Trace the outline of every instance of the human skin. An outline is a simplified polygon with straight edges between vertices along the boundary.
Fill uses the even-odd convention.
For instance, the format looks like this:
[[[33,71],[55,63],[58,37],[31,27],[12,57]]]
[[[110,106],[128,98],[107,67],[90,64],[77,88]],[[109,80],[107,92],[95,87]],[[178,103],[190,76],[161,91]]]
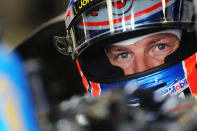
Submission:
[[[129,45],[111,45],[105,49],[106,53],[106,54],[111,64],[119,67],[123,69],[124,75],[128,75],[145,71],[152,68],[160,65],[165,63],[164,62],[165,58],[172,53],[177,49],[180,43],[179,40],[176,35],[168,33],[162,33],[158,34],[155,34],[151,36],[149,36],[133,44]]]

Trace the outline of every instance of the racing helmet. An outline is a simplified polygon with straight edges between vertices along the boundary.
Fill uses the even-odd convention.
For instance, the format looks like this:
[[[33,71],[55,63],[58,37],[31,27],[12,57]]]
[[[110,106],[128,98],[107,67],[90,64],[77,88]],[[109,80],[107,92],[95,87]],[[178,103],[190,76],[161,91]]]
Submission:
[[[55,37],[55,43],[57,48],[61,53],[72,56],[72,58],[76,61],[83,83],[88,94],[94,96],[98,96],[116,87],[122,87],[128,92],[138,88],[151,91],[160,94],[161,96],[165,96],[189,93],[193,94],[197,94],[197,81],[195,80],[197,77],[197,55],[196,53],[197,49],[195,31],[194,24],[195,26],[195,17],[194,2],[191,0],[70,0],[66,5],[65,21],[67,34],[66,37]],[[170,34],[176,37],[179,42],[178,47],[173,52],[166,56],[163,63],[140,72],[125,74],[123,69],[111,63],[107,54],[109,47],[118,45],[122,46],[134,44],[138,41],[159,34]],[[161,46],[161,49],[166,48]]]

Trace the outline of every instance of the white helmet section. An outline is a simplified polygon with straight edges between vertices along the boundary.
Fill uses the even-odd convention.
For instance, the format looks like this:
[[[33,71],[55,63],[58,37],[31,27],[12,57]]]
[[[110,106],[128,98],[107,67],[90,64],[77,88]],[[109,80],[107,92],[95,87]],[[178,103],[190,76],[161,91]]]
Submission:
[[[108,2],[98,5],[100,6],[95,7],[83,14],[83,19],[79,24],[78,28],[83,28],[85,25],[87,30],[95,30],[106,29],[110,28],[111,32],[112,31],[116,28],[115,30],[120,30],[117,28],[121,27],[120,31],[121,30],[128,30],[128,28],[132,28],[133,29],[137,26],[136,22],[145,18],[147,18],[152,15],[158,12],[162,11],[164,15],[163,20],[168,19],[167,16],[170,12],[166,12],[166,8],[176,2],[178,0],[157,0],[159,1],[151,0],[125,0],[121,0],[121,4],[115,4],[115,2],[111,0],[106,1]],[[91,15],[90,11],[95,12],[97,12],[97,15]],[[142,4],[143,1],[143,6]],[[105,7],[107,6],[108,8]]]
[[[139,41],[153,35],[158,34],[166,33],[175,35],[175,37],[176,35],[178,39],[181,40],[181,36],[182,32],[180,29],[170,29],[168,30],[161,31],[153,33],[152,33],[145,35],[129,39],[118,42],[113,44],[113,45],[126,46],[134,44]]]

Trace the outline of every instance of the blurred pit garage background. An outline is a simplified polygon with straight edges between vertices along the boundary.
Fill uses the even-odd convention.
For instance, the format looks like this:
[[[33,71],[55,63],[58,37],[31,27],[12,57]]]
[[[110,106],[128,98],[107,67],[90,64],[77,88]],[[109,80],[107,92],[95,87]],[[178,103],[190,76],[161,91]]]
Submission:
[[[16,51],[20,56],[22,58],[26,73],[28,78],[29,86],[32,92],[34,101],[36,106],[36,110],[38,114],[39,121],[41,124],[41,129],[47,131],[54,130],[58,130],[56,125],[61,118],[61,106],[65,101],[78,94],[84,94],[84,90],[81,81],[81,79],[77,70],[76,66],[70,57],[65,56],[56,51],[53,42],[53,35],[63,36],[65,35],[63,14],[65,11],[65,0],[0,0],[0,40],[9,47],[12,51]]]
[[[59,1],[53,0],[13,0],[1,0],[0,3],[0,17],[1,23],[3,23],[5,27],[3,36],[3,40],[12,47],[15,47],[26,38],[29,36],[33,29],[42,23],[56,16],[64,11],[65,11],[65,0],[57,0]]]

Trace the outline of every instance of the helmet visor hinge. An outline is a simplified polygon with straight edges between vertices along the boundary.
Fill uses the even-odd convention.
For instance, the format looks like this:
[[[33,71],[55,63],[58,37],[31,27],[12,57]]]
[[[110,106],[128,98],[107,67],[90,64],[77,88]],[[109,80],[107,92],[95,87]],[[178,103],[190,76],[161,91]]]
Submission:
[[[54,36],[53,40],[55,45],[55,46],[60,53],[66,55],[72,55],[73,51],[73,47],[71,38],[69,37],[64,37]]]

